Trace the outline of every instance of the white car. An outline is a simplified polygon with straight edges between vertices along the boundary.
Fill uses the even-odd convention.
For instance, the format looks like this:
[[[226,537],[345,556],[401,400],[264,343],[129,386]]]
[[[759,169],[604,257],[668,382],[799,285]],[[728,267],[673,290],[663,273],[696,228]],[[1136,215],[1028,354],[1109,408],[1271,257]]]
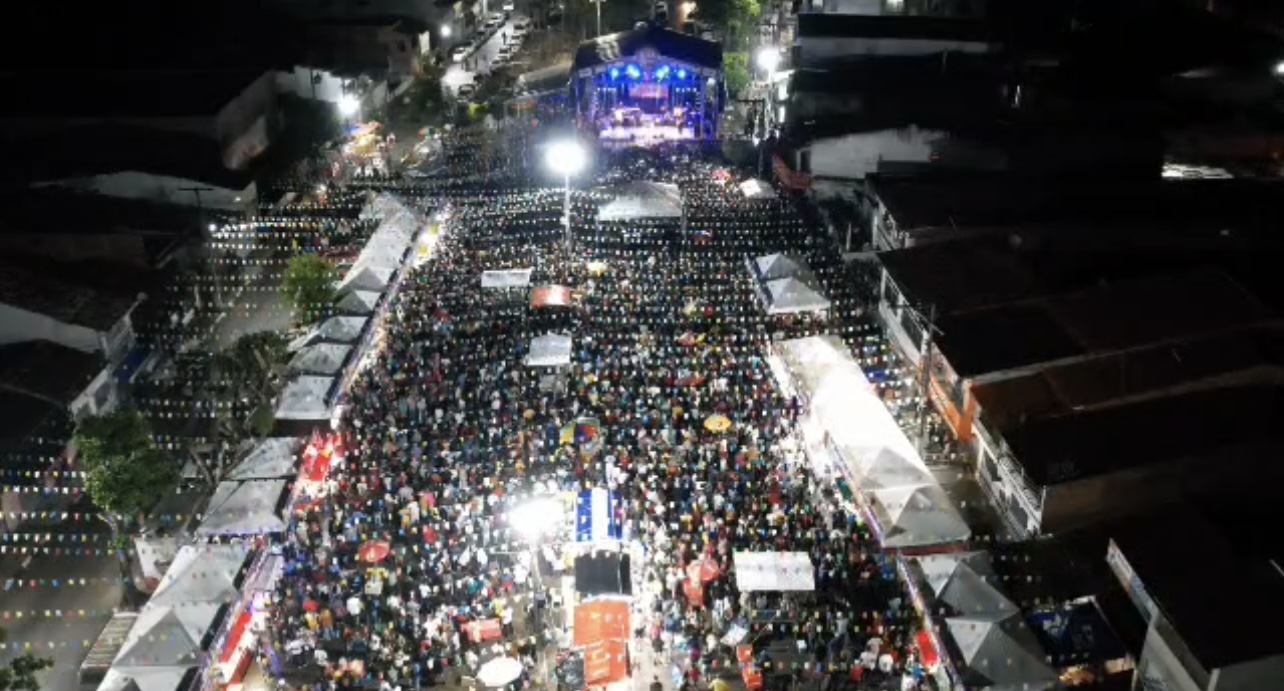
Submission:
[[[658,0],[654,5],[653,10],[654,17],[658,19],[664,20],[668,18],[668,14],[669,12],[667,3],[662,0]]]
[[[472,45],[463,45],[455,48],[452,52],[452,60],[457,63],[462,62],[468,57],[472,49]]]
[[[504,16],[500,13],[491,13],[486,19],[484,26],[488,29],[496,28],[504,23]]]
[[[460,85],[457,90],[458,99],[468,99],[476,93],[476,84],[471,82]]]
[[[504,0],[501,8],[503,12],[508,13],[515,11],[515,4],[514,0]]]

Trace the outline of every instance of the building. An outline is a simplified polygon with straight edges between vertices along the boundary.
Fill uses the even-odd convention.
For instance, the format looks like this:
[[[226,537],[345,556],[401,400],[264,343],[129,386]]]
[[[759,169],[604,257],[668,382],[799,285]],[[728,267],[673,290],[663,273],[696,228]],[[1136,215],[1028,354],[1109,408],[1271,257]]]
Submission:
[[[797,16],[797,31],[790,55],[790,66],[795,69],[816,68],[832,62],[860,58],[954,54],[979,54],[993,52],[1001,46],[989,24],[977,19],[968,19],[914,16],[804,13]]]
[[[0,345],[37,341],[45,341],[85,353],[100,353],[108,360],[118,363],[128,352],[134,343],[134,333],[130,315],[144,296],[138,295],[120,295],[71,282],[50,272],[33,270],[27,266],[6,262],[0,269]]]
[[[1270,512],[1239,503],[1233,510],[1218,506],[1167,510],[1116,526],[1104,557],[1148,626],[1137,670],[1136,688],[1176,691],[1254,691],[1277,688],[1284,677],[1284,640],[1277,623],[1284,614],[1284,553]]]

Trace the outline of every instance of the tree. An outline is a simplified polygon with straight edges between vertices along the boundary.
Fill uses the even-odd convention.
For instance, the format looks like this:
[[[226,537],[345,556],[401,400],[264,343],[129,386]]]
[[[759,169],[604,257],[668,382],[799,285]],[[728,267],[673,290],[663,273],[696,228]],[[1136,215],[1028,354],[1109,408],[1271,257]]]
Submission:
[[[723,30],[724,34],[724,43],[730,51],[743,50],[748,39],[754,22],[761,13],[761,7],[758,0],[700,0],[694,15],[700,20]]]
[[[14,659],[6,666],[0,668],[0,691],[39,691],[40,686],[36,676],[37,672],[53,667],[53,661],[46,658],[37,658],[29,652]],[[7,632],[0,628],[0,648],[7,639]]]
[[[731,52],[724,56],[723,74],[729,98],[734,98],[740,95],[749,84],[751,80],[749,69],[749,55],[744,52]]]
[[[305,254],[291,259],[288,264],[282,286],[284,297],[294,310],[296,321],[302,324],[309,323],[323,316],[331,305],[334,299],[337,279],[334,267],[320,256],[313,254]]]

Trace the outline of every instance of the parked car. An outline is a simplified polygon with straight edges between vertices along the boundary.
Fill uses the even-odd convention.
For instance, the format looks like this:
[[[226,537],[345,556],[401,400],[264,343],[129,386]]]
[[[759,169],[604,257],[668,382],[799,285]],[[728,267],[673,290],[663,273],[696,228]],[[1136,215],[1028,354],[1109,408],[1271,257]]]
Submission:
[[[529,23],[516,23],[513,27],[511,34],[511,40],[515,42],[519,42],[525,38],[529,33],[530,30]]]
[[[655,19],[667,20],[669,11],[667,3],[663,0],[657,0],[654,4],[653,12]]]
[[[515,4],[514,0],[504,0],[501,10],[506,14],[511,13],[515,10]]]
[[[476,92],[476,83],[468,82],[470,83],[461,84],[457,90],[457,95],[460,100],[470,99]]]
[[[505,19],[502,13],[491,13],[486,19],[484,26],[490,31],[499,27],[503,24]]]
[[[456,47],[452,52],[452,59],[454,63],[464,62],[472,51],[471,44],[467,44]]]

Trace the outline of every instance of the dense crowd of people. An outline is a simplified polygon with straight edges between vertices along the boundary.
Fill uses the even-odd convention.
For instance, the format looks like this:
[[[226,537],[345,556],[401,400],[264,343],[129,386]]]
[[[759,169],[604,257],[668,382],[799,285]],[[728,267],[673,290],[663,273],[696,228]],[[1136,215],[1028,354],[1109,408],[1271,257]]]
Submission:
[[[887,374],[883,385],[893,403],[910,395],[896,374],[899,367],[863,312],[872,288],[833,256],[825,239],[784,199],[751,200],[699,153],[622,151],[599,163],[598,181],[661,180],[680,185],[685,218],[597,223],[591,197],[576,195],[571,249],[563,243],[562,194],[476,180],[461,186],[426,180],[399,185],[423,207],[449,197],[451,216],[432,258],[403,280],[378,343],[380,354],[353,384],[343,428],[345,459],[332,469],[325,494],[306,504],[285,544],[287,564],[273,624],[293,678],[320,688],[410,688],[463,682],[494,656],[517,656],[529,671],[555,636],[542,625],[561,588],[538,574],[560,574],[563,534],[546,536],[546,551],[525,548],[511,519],[514,507],[532,497],[609,485],[623,500],[624,534],[646,545],[635,625],[638,641],[674,688],[694,688],[738,672],[730,631],[743,627],[769,688],[805,679],[828,686],[903,684],[914,617],[869,531],[814,480],[793,429],[802,404],[779,393],[764,354],[770,340],[833,332],[846,337],[865,366]],[[790,251],[806,258],[834,303],[827,315],[766,316],[757,303],[744,257]],[[738,592],[730,557],[736,551],[805,551],[815,566],[816,592],[790,595]],[[571,287],[571,305],[534,308],[527,289],[481,290],[483,270],[533,268],[532,284]],[[535,369],[522,363],[532,338],[551,333],[569,334],[574,345],[569,366]],[[447,147],[444,160],[457,169],[495,159],[493,140],[459,137]],[[686,568],[707,563],[710,572],[697,598],[683,590]],[[592,434],[564,433],[586,419]],[[526,154],[500,147],[512,166]]]

